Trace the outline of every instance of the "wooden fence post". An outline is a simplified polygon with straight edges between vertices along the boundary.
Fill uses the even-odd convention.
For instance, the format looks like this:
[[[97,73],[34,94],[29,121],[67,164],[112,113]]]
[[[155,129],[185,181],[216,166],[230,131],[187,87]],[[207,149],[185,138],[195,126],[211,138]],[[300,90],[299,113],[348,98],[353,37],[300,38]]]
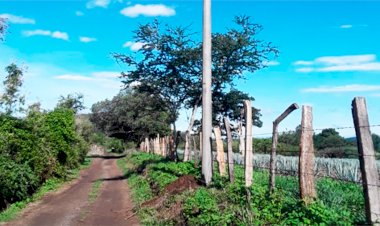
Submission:
[[[273,193],[275,186],[275,181],[276,161],[276,157],[278,138],[278,127],[279,123],[287,117],[290,113],[299,108],[297,104],[295,103],[294,103],[288,107],[273,123],[273,130],[272,143],[272,147],[270,159],[270,174],[269,189],[270,193]]]
[[[192,157],[191,153],[190,156],[191,157],[193,158],[189,158],[191,159],[194,159],[194,163],[196,160],[196,152],[197,152],[196,148],[197,150],[196,146],[197,148],[196,143],[195,136],[193,136],[195,135],[191,136],[193,143],[192,147],[193,157]]]
[[[224,117],[224,121],[226,130],[227,138],[227,156],[228,160],[229,178],[231,183],[235,182],[234,181],[234,163],[232,145],[232,139],[231,128],[230,123],[227,117]]]
[[[160,155],[160,137],[158,133],[157,136],[155,139],[155,150],[156,148],[155,153],[155,154]]]
[[[246,124],[245,129],[245,186],[249,188],[252,184],[253,176],[253,163],[252,142],[252,111],[251,102],[250,100],[246,100],[244,101],[245,111],[245,120]]]
[[[140,145],[140,150],[141,152],[146,151],[144,149],[145,145],[144,142],[141,142]]]
[[[217,158],[219,169],[220,176],[225,176],[226,172],[225,165],[225,158],[224,153],[223,142],[221,136],[221,131],[219,127],[218,126],[213,128],[215,137],[216,144]]]
[[[199,154],[197,158],[196,160],[195,158],[195,167],[197,167],[199,162],[200,164],[201,162],[202,156],[203,154],[202,149],[203,151],[203,146],[201,145],[203,145],[202,141],[203,137],[202,136],[202,132],[199,132]]]
[[[146,136],[145,141],[145,146],[146,144],[145,149],[145,150],[148,154],[150,152],[149,147],[149,140]]]
[[[312,120],[313,122],[312,107],[310,106],[302,106],[301,137],[300,145],[299,162],[299,175],[300,195],[302,200],[307,204],[311,203],[316,197],[316,194],[314,178],[314,158],[315,158],[314,154],[313,133],[313,129]]]
[[[373,225],[380,225],[380,186],[374,149],[368,116],[365,98],[361,97],[355,97],[352,103],[352,111],[356,134],[358,150],[359,153],[360,167],[362,175],[362,183],[364,192],[366,215],[367,222]]]

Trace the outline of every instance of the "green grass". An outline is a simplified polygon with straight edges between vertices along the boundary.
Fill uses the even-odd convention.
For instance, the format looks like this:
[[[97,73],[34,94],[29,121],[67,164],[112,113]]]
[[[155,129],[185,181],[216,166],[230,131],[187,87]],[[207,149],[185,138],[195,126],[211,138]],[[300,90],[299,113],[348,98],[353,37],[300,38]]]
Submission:
[[[90,204],[94,203],[98,196],[99,196],[100,190],[102,183],[102,181],[100,180],[98,180],[92,183],[92,187],[90,192],[88,196]]]
[[[123,171],[124,175],[128,176],[127,180],[128,184],[131,189],[131,191],[132,199],[135,205],[139,205],[145,201],[150,200],[153,196],[153,194],[149,184],[147,180],[142,176],[135,172],[134,173],[135,168],[133,167],[137,166],[132,163],[128,162],[127,164],[126,159],[127,158],[122,158],[117,160],[117,164],[119,168]]]
[[[244,168],[239,166],[235,166],[235,183],[229,183],[228,179],[217,175],[217,164],[213,164],[215,168],[212,184],[208,187],[204,187],[197,191],[189,192],[185,195],[178,195],[169,198],[168,202],[164,204],[164,208],[168,208],[175,203],[169,200],[180,199],[184,206],[183,212],[179,219],[164,221],[156,209],[136,208],[143,225],[176,225],[184,222],[189,225],[227,225],[232,224],[241,225],[349,225],[365,223],[363,191],[361,185],[324,178],[316,180],[318,199],[310,205],[306,206],[299,198],[299,185],[298,178],[294,176],[276,176],[276,192],[272,195],[268,195],[268,185],[269,175],[267,171],[254,170],[253,186],[247,189],[244,185]],[[138,205],[151,198],[168,184],[180,176],[186,174],[191,174],[199,179],[200,169],[195,169],[191,163],[179,163],[169,162],[158,156],[141,153],[136,153],[119,160],[118,164],[127,177],[134,201]],[[247,194],[252,198],[248,201]]]
[[[45,183],[30,197],[22,201],[16,202],[12,204],[6,209],[0,213],[0,222],[6,222],[15,219],[18,215],[29,203],[37,201],[41,199],[45,195],[50,192],[58,190],[61,187],[68,181],[73,179],[78,178],[80,170],[88,168],[91,164],[91,158],[86,158],[84,162],[80,166],[79,168],[70,171],[66,180],[55,178],[51,178],[45,181]]]

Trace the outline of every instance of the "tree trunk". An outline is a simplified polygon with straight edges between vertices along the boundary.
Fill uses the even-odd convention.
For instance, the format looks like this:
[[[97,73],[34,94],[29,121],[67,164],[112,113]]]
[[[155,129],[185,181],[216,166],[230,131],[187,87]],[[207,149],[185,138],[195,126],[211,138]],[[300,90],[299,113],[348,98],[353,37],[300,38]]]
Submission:
[[[198,100],[197,102],[194,106],[192,112],[191,119],[190,117],[190,122],[188,128],[186,132],[185,144],[184,157],[184,162],[189,161],[190,149],[190,133],[193,127],[195,118],[195,115],[197,111],[198,107]]]

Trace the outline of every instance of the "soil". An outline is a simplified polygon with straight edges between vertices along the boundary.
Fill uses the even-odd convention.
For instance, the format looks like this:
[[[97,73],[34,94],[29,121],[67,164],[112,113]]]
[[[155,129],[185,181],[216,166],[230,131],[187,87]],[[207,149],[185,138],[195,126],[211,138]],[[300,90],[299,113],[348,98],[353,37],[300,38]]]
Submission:
[[[79,179],[56,192],[44,196],[41,201],[30,204],[19,216],[16,220],[7,223],[4,225],[15,226],[83,226],[87,225],[92,226],[108,226],[130,225],[130,226],[139,225],[137,217],[133,215],[133,206],[130,197],[130,193],[125,178],[116,165],[116,160],[121,156],[107,156],[96,154],[94,157],[90,168],[81,172]],[[102,181],[101,187],[95,201],[89,201],[89,194],[92,189],[92,184],[98,180]]]
[[[171,198],[169,197],[173,197],[174,195],[183,193],[184,191],[197,189],[199,186],[195,177],[191,175],[185,175],[180,177],[176,180],[165,187],[162,193],[158,196],[152,199],[145,202],[140,206],[145,207],[153,208],[157,209],[159,215],[164,219],[169,219],[180,218],[182,211],[182,201],[178,200],[173,204],[168,206],[164,204]]]

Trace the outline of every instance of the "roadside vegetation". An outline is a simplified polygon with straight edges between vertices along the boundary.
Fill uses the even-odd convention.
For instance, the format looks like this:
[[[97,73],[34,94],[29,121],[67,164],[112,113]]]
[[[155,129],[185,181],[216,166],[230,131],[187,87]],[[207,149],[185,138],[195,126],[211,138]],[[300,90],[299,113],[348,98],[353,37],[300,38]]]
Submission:
[[[356,225],[365,223],[364,208],[364,200],[361,186],[356,184],[337,181],[325,178],[317,180],[318,200],[307,207],[300,199],[299,201],[298,180],[295,176],[277,176],[276,192],[272,195],[268,195],[268,172],[256,170],[254,174],[254,185],[249,188],[244,187],[243,168],[236,166],[234,183],[229,183],[227,178],[215,176],[210,187],[205,187],[195,184],[193,189],[186,189],[178,193],[169,191],[170,185],[178,187],[184,186],[178,183],[178,179],[186,175],[193,175],[198,183],[200,179],[200,169],[194,167],[193,162],[184,162],[176,163],[155,155],[144,153],[134,153],[119,161],[119,166],[123,169],[129,185],[132,190],[133,199],[136,205],[135,211],[144,225],[177,225],[181,224],[194,225],[314,225]],[[157,197],[165,197],[163,201],[157,202]]]
[[[0,98],[0,212],[0,220],[10,220],[22,208],[28,203],[38,199],[47,192],[55,189],[65,181],[69,180],[77,175],[81,165],[90,163],[86,159],[86,155],[89,148],[88,142],[76,123],[76,113],[83,108],[81,97],[71,95],[60,98],[55,109],[49,111],[41,109],[39,102],[24,108],[25,98],[22,94],[23,74],[25,69],[18,67],[15,63],[5,67],[6,75],[3,82],[4,90]]]

